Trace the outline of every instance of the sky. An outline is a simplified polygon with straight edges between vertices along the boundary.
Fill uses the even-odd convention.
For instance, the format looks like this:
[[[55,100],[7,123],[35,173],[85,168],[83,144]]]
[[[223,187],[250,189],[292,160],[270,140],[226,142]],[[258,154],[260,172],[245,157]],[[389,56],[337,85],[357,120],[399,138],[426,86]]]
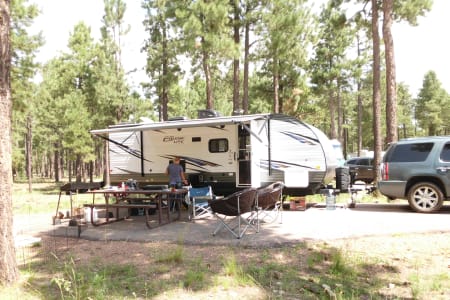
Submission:
[[[429,71],[435,71],[439,80],[446,91],[450,94],[450,44],[446,30],[450,30],[450,0],[434,0],[433,9],[424,17],[419,18],[419,25],[415,27],[405,23],[395,23],[393,29],[397,82],[403,82],[408,86],[412,95],[416,96],[422,86],[424,75]],[[91,34],[97,40],[100,35],[99,30],[103,13],[103,0],[30,0],[30,3],[36,3],[41,12],[40,16],[36,18],[31,30],[36,33],[42,30],[46,43],[39,52],[36,59],[40,62],[44,62],[67,50],[69,35],[77,23],[82,21],[91,27]],[[129,74],[129,83],[133,88],[138,89],[140,82],[148,80],[144,70],[146,62],[145,54],[140,52],[146,35],[142,24],[145,14],[144,10],[140,7],[141,0],[128,0],[125,18],[125,23],[131,26],[130,32],[124,37],[122,46],[123,52],[122,56],[125,72],[137,70]]]

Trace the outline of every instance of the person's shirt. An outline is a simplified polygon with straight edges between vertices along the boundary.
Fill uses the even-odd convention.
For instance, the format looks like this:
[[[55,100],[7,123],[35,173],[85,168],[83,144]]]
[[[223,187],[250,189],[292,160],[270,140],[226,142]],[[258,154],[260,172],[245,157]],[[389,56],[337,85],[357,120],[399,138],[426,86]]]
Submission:
[[[175,184],[179,183],[183,181],[181,175],[181,174],[183,171],[182,165],[173,163],[171,164],[169,164],[168,168],[169,180],[169,184]]]

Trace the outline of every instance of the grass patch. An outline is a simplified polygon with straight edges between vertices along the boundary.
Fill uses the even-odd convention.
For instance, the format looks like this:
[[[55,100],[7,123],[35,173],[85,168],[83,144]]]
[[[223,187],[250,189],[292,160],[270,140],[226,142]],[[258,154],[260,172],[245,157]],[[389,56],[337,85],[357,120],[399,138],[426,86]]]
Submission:
[[[167,245],[149,253],[144,250],[150,246],[132,242],[120,252],[104,258],[97,252],[81,262],[76,253],[76,247],[51,259],[37,261],[21,266],[22,282],[16,289],[0,289],[1,299],[9,299],[3,295],[21,296],[13,298],[36,299],[108,299],[149,299],[166,295],[164,299],[175,299],[187,294],[199,299],[231,299],[222,294],[249,292],[257,292],[257,296],[248,299],[330,299],[362,299],[411,298],[424,299],[431,295],[437,299],[449,290],[449,276],[445,271],[436,272],[432,265],[416,258],[414,262],[414,270],[404,267],[404,261],[397,259],[398,253],[387,250],[382,258],[364,252],[352,251],[352,247],[359,247],[359,242],[343,246],[320,243],[304,243],[294,246],[260,250],[235,247],[221,247],[213,250],[214,256],[201,246]],[[127,253],[126,248],[143,247],[141,259],[130,259],[120,263],[114,260],[114,256],[123,257]],[[99,242],[91,241],[93,247],[98,247]],[[32,255],[31,259],[38,260],[40,255]],[[405,240],[410,237],[406,236],[395,239]],[[143,261],[147,263],[146,267],[140,266]]]
[[[122,297],[132,293],[128,291],[138,291],[142,288],[139,283],[143,279],[138,279],[136,270],[134,266],[129,264],[123,265],[99,265],[101,266],[91,265],[80,267],[76,265],[73,259],[64,264],[64,268],[56,276],[52,277],[51,282],[54,288],[58,290],[60,299],[105,299],[114,296]],[[104,296],[111,295],[108,297]]]
[[[184,254],[184,250],[183,246],[179,245],[174,250],[167,253],[162,254],[158,259],[157,257],[157,262],[162,263],[170,263],[168,264],[182,263],[183,261]]]

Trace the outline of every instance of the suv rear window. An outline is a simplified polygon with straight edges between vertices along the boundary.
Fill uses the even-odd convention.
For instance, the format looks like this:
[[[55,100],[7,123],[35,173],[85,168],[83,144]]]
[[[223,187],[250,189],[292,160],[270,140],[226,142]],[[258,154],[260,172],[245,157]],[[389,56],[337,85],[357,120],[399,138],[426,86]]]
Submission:
[[[446,143],[448,144],[445,144],[441,154],[440,157],[440,159],[444,162],[450,162],[450,143]]]
[[[359,165],[366,166],[371,166],[372,164],[372,159],[366,158],[362,158],[364,159],[360,159],[357,164]]]
[[[430,152],[433,147],[434,143],[414,143],[412,144],[398,144],[389,151],[386,156],[386,161],[393,162],[420,162],[426,160]]]

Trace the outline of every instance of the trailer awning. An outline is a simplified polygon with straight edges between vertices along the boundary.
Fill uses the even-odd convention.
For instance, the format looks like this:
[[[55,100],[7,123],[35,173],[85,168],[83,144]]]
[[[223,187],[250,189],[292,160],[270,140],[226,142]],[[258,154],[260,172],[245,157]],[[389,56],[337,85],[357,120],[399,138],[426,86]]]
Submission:
[[[271,114],[255,114],[253,115],[232,116],[222,117],[218,117],[201,119],[185,120],[170,121],[151,123],[123,124],[115,125],[105,129],[92,130],[91,133],[95,135],[103,135],[111,133],[123,132],[157,130],[179,128],[199,127],[210,126],[217,126],[235,124],[245,123],[254,120],[270,119]]]

